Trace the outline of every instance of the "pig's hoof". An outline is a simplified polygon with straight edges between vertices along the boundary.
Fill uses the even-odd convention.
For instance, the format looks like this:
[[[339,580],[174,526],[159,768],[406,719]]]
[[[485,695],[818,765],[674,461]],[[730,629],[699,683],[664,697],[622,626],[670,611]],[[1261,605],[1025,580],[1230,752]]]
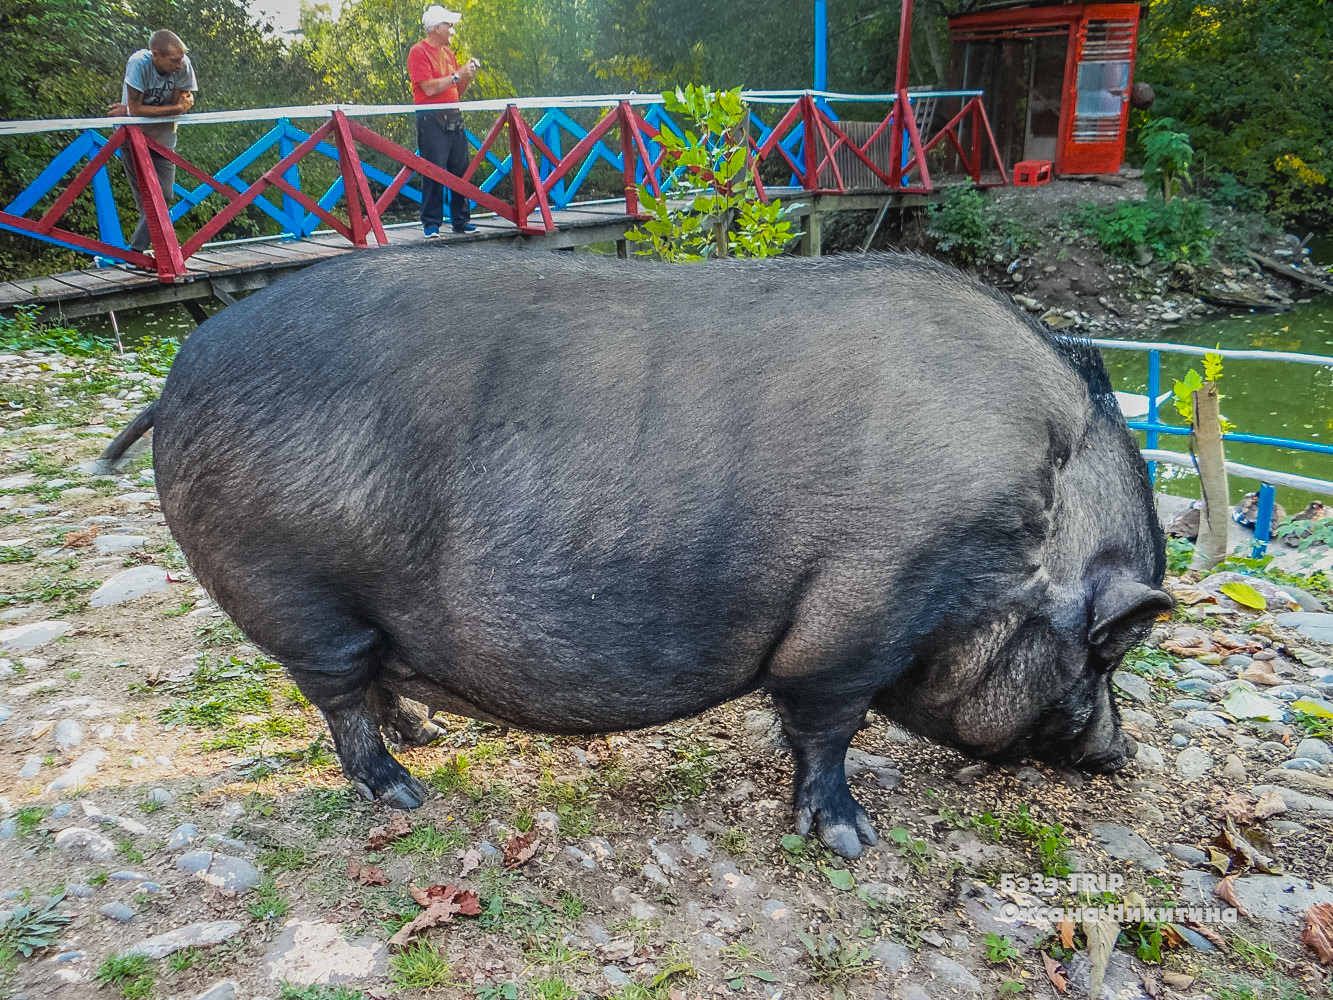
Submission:
[[[445,735],[444,729],[427,720],[414,720],[398,719],[393,724],[383,727],[384,734],[395,744],[401,746],[426,746]]]
[[[394,808],[401,809],[414,809],[420,807],[426,800],[427,792],[424,786],[416,779],[409,776],[385,789],[377,796],[379,800]]]
[[[804,836],[814,827],[821,841],[837,854],[850,859],[860,857],[863,852],[863,845],[872,846],[877,843],[878,837],[872,822],[863,808],[848,794],[848,810],[834,810],[826,806],[817,808],[809,805],[804,806],[798,811],[797,824],[798,832]]]

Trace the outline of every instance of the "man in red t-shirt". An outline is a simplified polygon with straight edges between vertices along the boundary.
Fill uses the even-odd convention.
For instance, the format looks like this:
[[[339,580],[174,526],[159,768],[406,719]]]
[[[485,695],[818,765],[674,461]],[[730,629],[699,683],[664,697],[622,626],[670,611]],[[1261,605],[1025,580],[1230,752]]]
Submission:
[[[407,68],[412,87],[414,102],[419,105],[457,104],[476,75],[480,64],[474,58],[461,67],[449,45],[452,28],[461,20],[461,14],[432,4],[423,15],[422,21],[427,37],[412,47],[407,58]],[[456,108],[417,111],[418,155],[448,172],[460,176],[466,171],[469,161],[469,148],[461,112]],[[443,219],[443,184],[423,175],[421,218],[426,239],[438,238]],[[462,193],[450,190],[450,222],[455,233],[473,232],[477,228],[470,224],[469,199]]]

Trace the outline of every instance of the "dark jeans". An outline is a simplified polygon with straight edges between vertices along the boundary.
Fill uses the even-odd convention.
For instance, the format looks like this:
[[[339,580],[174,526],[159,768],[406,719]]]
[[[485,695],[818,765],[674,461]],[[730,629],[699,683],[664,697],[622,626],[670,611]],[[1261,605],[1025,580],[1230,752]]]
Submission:
[[[447,118],[444,111],[417,112],[417,137],[419,156],[451,173],[460,177],[466,170],[470,159],[467,138],[460,116]],[[424,227],[440,227],[443,222],[443,201],[444,185],[430,178],[421,176],[422,196],[421,220]],[[453,229],[459,231],[468,224],[470,217],[469,199],[462,193],[450,190],[450,221]]]
[[[138,183],[127,142],[122,159],[123,164],[139,216],[137,225],[130,239],[130,248],[141,252],[151,248],[151,238],[142,194]],[[158,185],[163,195],[166,205],[170,207],[174,199],[174,177],[176,168],[173,162],[155,153],[150,153]]]

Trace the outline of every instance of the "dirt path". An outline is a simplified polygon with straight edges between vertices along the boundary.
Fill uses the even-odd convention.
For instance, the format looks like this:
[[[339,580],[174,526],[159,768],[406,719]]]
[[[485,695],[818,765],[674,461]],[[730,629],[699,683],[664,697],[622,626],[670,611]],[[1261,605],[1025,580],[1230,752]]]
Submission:
[[[86,464],[161,382],[139,359],[82,359],[29,351],[0,359],[7,409],[0,449],[0,642],[0,908],[11,912],[0,934],[0,997],[337,998],[435,995],[497,999],[868,996],[928,1000],[1015,993],[1030,997],[1087,996],[1091,961],[1086,927],[1042,918],[1033,907],[1138,904],[1197,908],[1167,921],[1121,919],[1120,947],[1106,961],[1106,990],[1122,1000],[1152,997],[1295,1000],[1328,992],[1314,952],[1300,942],[1302,914],[1332,893],[1333,752],[1305,732],[1332,728],[1317,715],[1333,693],[1331,647],[1274,618],[1288,601],[1273,595],[1268,613],[1248,611],[1215,594],[1178,610],[1117,678],[1140,758],[1121,775],[1094,778],[1038,766],[992,767],[913,739],[878,720],[859,735],[847,763],[854,791],[879,825],[881,844],[852,864],[791,833],[790,760],[769,705],[757,695],[670,727],[591,740],[541,737],[454,718],[438,743],[399,755],[435,792],[426,806],[401,820],[351,795],[330,752],[321,718],[197,588],[159,515],[146,456],[124,474],[97,477]],[[1287,722],[1242,721],[1229,697],[1237,686],[1269,699]],[[413,886],[441,923],[418,930],[409,949],[387,948],[388,938],[424,912]],[[1222,873],[1238,874],[1230,891],[1254,916],[1227,923],[1215,887]],[[1070,882],[1069,872],[1101,877],[1097,887]],[[1292,698],[1314,713],[1295,723]],[[1306,603],[1327,601],[1316,580]]]

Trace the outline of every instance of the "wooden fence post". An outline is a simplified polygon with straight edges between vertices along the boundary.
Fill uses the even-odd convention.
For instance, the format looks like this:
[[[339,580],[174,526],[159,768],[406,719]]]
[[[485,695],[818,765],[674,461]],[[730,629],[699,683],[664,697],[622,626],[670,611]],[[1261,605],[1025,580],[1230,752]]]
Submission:
[[[1230,512],[1228,474],[1226,469],[1217,384],[1213,381],[1205,381],[1201,389],[1193,393],[1193,436],[1204,502],[1192,566],[1196,569],[1209,569],[1223,559],[1228,551],[1228,528]]]

